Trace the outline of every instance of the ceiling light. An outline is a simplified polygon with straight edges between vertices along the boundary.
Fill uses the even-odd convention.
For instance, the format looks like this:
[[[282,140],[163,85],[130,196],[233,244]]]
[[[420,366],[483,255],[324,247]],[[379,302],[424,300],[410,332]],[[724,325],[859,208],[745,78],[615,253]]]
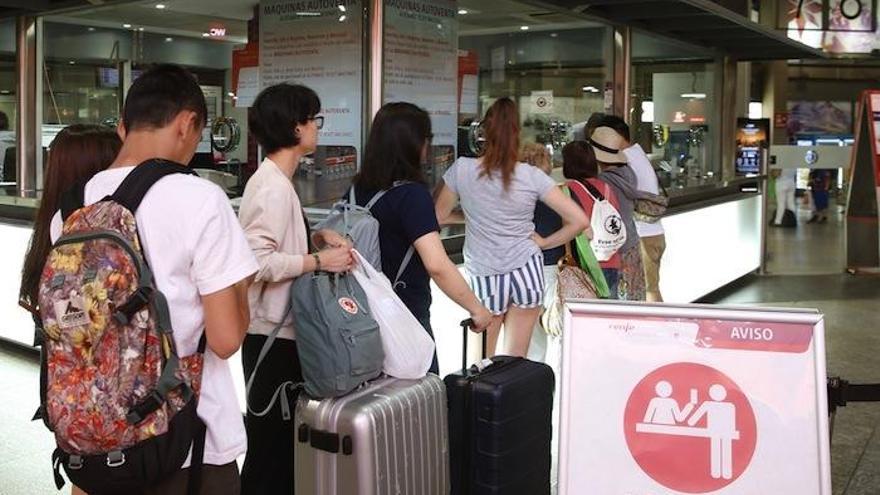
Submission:
[[[164,4],[156,4],[155,8],[161,10],[165,9],[166,7],[166,5]]]
[[[9,90],[0,90],[0,94],[8,95],[12,92]]]
[[[94,32],[96,29],[93,27],[89,27],[88,30],[90,32]]]
[[[68,63],[71,65],[74,65],[76,62],[74,60],[70,60]]]
[[[551,32],[550,37],[555,38],[559,37],[558,36],[558,33],[552,33]]]
[[[297,17],[298,16],[302,16],[309,17],[321,16],[321,12],[296,12]]]
[[[235,97],[235,93],[231,92],[228,92],[228,96],[231,97]]]
[[[341,12],[346,12],[346,8],[345,5],[339,4],[338,7]]]
[[[582,87],[582,91],[585,92],[598,93],[599,91],[599,89],[594,86],[590,85],[591,86],[586,86]]]
[[[463,9],[459,9],[458,12],[459,15],[467,15],[469,10],[461,8]]]
[[[138,28],[139,33],[140,32],[142,32],[146,29],[142,27]]]
[[[210,35],[209,33],[205,32],[203,34],[202,32],[202,37],[209,37]]]
[[[346,19],[346,15],[341,15],[338,20],[340,21],[338,22],[344,22]]]
[[[523,25],[524,26],[520,26],[520,30],[525,31],[529,30],[529,26]]]
[[[708,96],[704,93],[699,93],[693,92],[695,93],[682,93],[680,96],[683,98],[698,99],[704,99]]]
[[[128,23],[124,23],[122,26],[124,27],[122,28],[128,29],[132,27],[132,25]]]
[[[171,37],[166,37],[165,40],[165,42],[172,42],[173,40],[173,38]]]

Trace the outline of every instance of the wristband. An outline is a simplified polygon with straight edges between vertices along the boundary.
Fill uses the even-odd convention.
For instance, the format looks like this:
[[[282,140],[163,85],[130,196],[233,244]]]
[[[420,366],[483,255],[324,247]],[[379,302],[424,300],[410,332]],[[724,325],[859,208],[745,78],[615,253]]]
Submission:
[[[315,261],[315,270],[313,271],[321,271],[321,261],[319,255],[316,253],[312,253],[312,255]]]

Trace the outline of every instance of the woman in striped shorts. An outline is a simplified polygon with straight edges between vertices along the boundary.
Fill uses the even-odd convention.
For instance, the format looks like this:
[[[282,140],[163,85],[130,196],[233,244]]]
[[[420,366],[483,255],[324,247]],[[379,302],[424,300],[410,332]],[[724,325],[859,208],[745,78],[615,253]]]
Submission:
[[[483,121],[487,146],[479,159],[460,157],[446,172],[436,198],[436,212],[441,225],[464,221],[466,226],[464,250],[465,266],[469,273],[472,289],[487,308],[499,317],[489,329],[487,354],[494,355],[502,321],[506,332],[502,354],[521,356],[527,355],[532,329],[540,314],[544,290],[542,250],[564,245],[582,231],[589,229],[589,223],[581,208],[563,194],[550,177],[539,169],[517,161],[519,149],[519,114],[515,103],[510,98],[501,98],[490,107]],[[537,201],[541,201],[562,217],[562,228],[546,237],[536,235],[533,217]],[[464,216],[452,212],[459,200]]]

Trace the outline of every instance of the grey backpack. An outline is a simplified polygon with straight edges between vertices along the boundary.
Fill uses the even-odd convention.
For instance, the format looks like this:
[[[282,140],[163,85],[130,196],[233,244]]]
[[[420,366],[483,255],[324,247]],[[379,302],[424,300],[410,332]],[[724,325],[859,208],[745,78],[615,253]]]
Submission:
[[[350,190],[347,201],[341,201],[334,204],[327,217],[315,226],[315,230],[330,229],[350,238],[358,252],[376,269],[382,272],[381,255],[381,250],[379,242],[379,223],[372,214],[371,209],[387,192],[399,186],[410,183],[406,181],[397,181],[388,189],[377,192],[364,207],[357,205],[353,185]],[[406,252],[391,285],[396,289],[406,285],[400,279],[412,259],[414,252],[414,247],[410,246]]]
[[[372,318],[365,293],[351,274],[337,274],[318,272],[297,277],[291,285],[289,302],[282,323],[292,313],[296,326],[297,350],[304,380],[302,384],[286,382],[279,386],[265,409],[258,411],[251,408],[249,393],[258,370],[281,328],[282,322],[274,328],[260,351],[253,371],[247,382],[247,409],[256,416],[265,416],[280,397],[283,418],[289,421],[291,414],[287,391],[302,387],[309,396],[317,399],[337,397],[346,394],[366,382],[379,376],[382,372],[385,357],[378,323]]]

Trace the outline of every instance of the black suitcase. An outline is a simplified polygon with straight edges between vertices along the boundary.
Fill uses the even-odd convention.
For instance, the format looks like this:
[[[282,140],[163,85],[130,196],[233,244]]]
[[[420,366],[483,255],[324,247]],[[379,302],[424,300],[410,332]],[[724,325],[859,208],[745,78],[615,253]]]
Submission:
[[[444,380],[447,388],[448,406],[450,462],[452,495],[546,495],[550,493],[551,445],[554,374],[549,366],[518,357],[498,356],[492,358],[492,363],[485,367],[466,367],[467,345],[467,331],[472,321],[467,320],[462,323],[464,335],[462,371],[448,375]],[[486,336],[483,332],[483,357],[486,351]]]

